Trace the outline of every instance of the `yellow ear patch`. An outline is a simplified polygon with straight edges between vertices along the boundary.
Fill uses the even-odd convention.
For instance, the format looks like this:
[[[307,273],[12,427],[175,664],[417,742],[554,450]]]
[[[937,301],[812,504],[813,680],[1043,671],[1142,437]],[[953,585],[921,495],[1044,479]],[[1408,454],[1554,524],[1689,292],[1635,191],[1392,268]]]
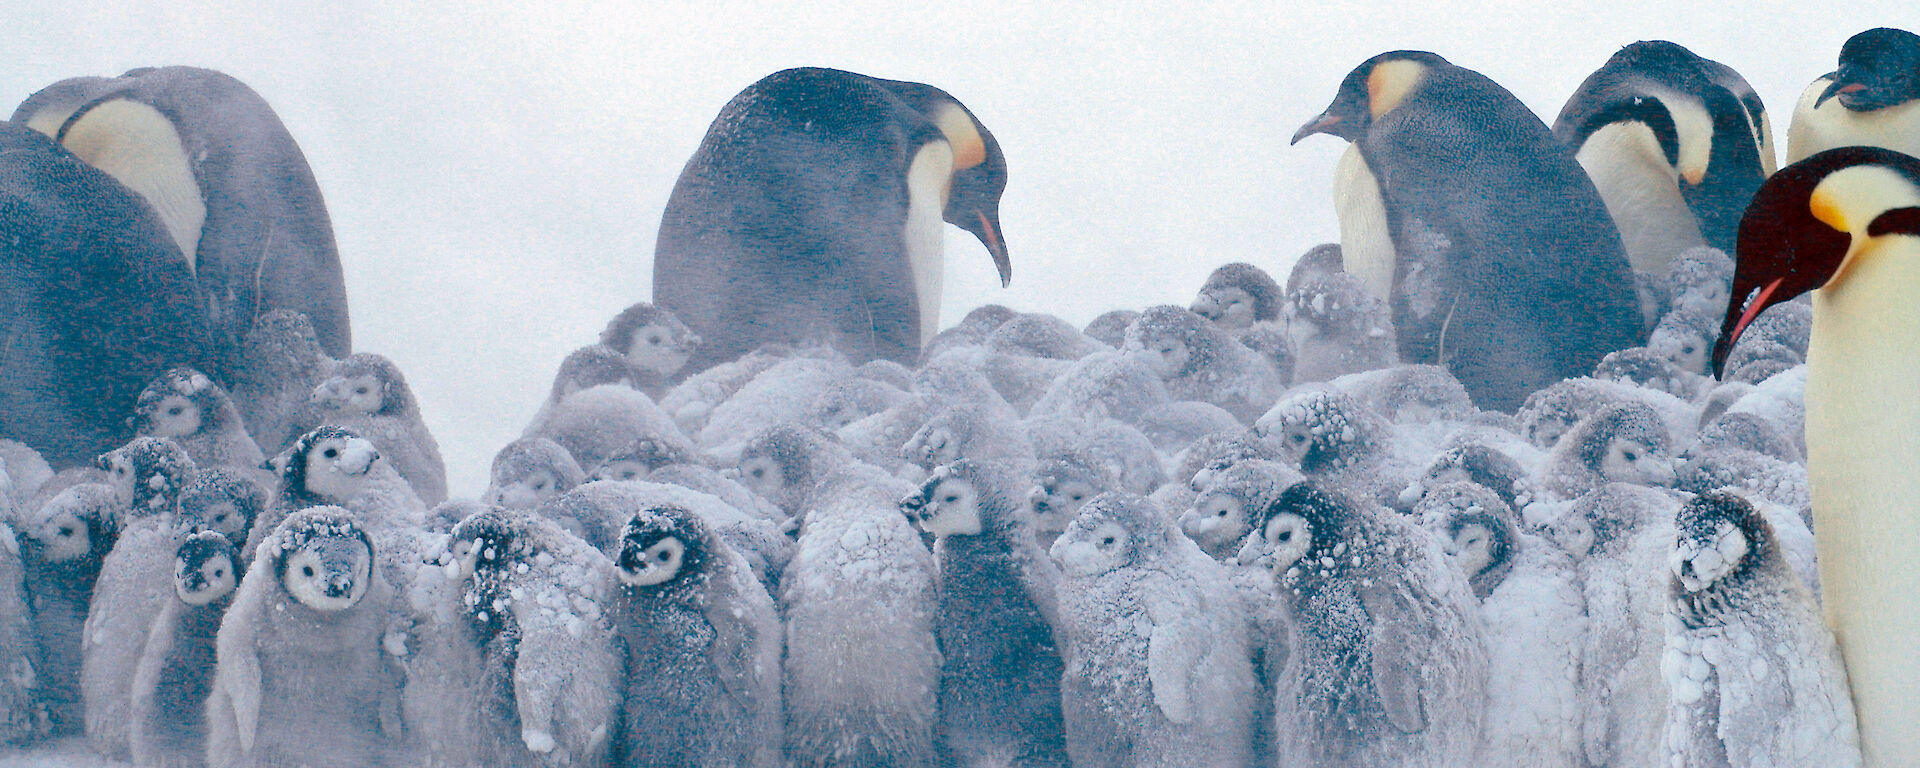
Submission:
[[[142,196],[159,215],[190,267],[197,267],[197,245],[208,212],[185,149],[173,124],[151,105],[118,98],[98,104],[68,125],[60,142],[83,161],[108,174]]]
[[[1426,65],[1417,61],[1398,59],[1377,63],[1368,75],[1366,83],[1371,117],[1378,119],[1399,106],[1411,92],[1423,79],[1427,69]]]
[[[954,157],[952,169],[957,172],[979,165],[986,160],[986,148],[973,120],[958,104],[948,104],[941,109],[935,121],[953,149]]]
[[[1899,173],[1887,167],[1869,164],[1852,166],[1830,174],[1817,185],[1810,196],[1808,204],[1810,213],[1817,219],[1838,231],[1858,234],[1881,213],[1894,208],[1920,206],[1920,189]]]

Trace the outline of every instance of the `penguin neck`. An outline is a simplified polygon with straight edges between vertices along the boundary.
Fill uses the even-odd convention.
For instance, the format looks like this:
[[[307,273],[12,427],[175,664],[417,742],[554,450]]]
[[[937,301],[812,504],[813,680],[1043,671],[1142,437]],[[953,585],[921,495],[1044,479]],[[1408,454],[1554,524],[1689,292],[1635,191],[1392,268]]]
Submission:
[[[1618,122],[1598,129],[1581,146],[1575,158],[1588,173],[1619,230],[1633,269],[1664,277],[1675,255],[1705,242],[1699,227],[1679,188],[1677,174],[1669,164],[1652,130],[1642,122]]]
[[[1920,318],[1911,305],[1920,286],[1920,237],[1884,236],[1862,244],[1838,282],[1814,291],[1814,319],[1808,359],[1806,401],[1806,439],[1823,607],[1845,659],[1859,716],[1860,734],[1870,765],[1920,750],[1920,736],[1912,733],[1911,718],[1920,713],[1911,693],[1920,685],[1920,666],[1912,661],[1911,638],[1920,632],[1920,613],[1909,598],[1920,591],[1920,573],[1913,565],[1920,529],[1920,443],[1914,436],[1920,422]]]
[[[1788,163],[1796,162],[1823,150],[1852,145],[1879,146],[1912,155],[1920,155],[1920,98],[1870,112],[1855,112],[1844,107],[1836,97],[1815,108],[1813,104],[1831,81],[1822,77],[1815,81],[1803,94],[1789,129]]]
[[[944,271],[943,243],[944,231],[943,211],[946,205],[953,168],[953,152],[946,142],[931,142],[923,146],[914,157],[907,173],[908,206],[902,236],[912,279],[918,314],[918,343],[924,346],[938,330]]]

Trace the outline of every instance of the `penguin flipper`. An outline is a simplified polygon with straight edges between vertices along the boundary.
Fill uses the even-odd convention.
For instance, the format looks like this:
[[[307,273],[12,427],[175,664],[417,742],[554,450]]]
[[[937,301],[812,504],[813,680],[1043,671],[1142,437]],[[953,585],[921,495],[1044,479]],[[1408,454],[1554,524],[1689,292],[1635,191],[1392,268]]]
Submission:
[[[1148,591],[1146,606],[1152,625],[1147,652],[1147,667],[1151,690],[1155,703],[1168,720],[1175,723],[1188,723],[1194,718],[1193,677],[1210,644],[1206,627],[1194,614],[1193,606],[1182,600],[1171,599],[1171,589]]]
[[[218,663],[217,684],[229,700],[235,720],[235,733],[242,754],[251,753],[258,730],[263,675],[255,644],[254,616],[251,611],[236,615],[229,615],[216,639]]]
[[[1384,585],[1377,584],[1361,592],[1361,601],[1374,627],[1371,668],[1374,685],[1387,718],[1394,727],[1405,733],[1420,733],[1428,726],[1422,695],[1423,680],[1418,665],[1420,659],[1414,649],[1421,643],[1432,643],[1432,638],[1413,636],[1409,628],[1422,626],[1408,601]]]

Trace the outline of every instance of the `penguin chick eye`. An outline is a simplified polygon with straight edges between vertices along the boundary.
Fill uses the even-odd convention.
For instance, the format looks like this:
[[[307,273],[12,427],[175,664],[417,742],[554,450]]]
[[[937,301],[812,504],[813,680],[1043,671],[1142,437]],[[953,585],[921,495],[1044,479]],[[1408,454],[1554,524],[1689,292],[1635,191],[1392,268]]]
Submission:
[[[216,568],[213,572],[213,578],[223,578],[225,574],[224,569],[220,568]]]
[[[369,388],[365,386],[360,386],[355,389],[355,394],[359,395],[363,395],[369,393]]]
[[[311,566],[302,566],[302,575],[310,578],[314,576],[315,572]]]
[[[338,455],[338,450],[334,448],[327,448],[322,453],[323,457],[328,458],[336,458]]]
[[[167,411],[168,415],[173,416],[177,416],[181,415],[184,409],[179,406],[174,406]]]
[[[670,552],[662,549],[657,555],[656,559],[661,562],[666,562],[670,560]]]
[[[1292,539],[1294,532],[1290,529],[1279,531],[1275,539],[1277,543],[1287,543]]]
[[[69,537],[75,534],[73,527],[62,526],[58,530],[58,535],[61,537]]]
[[[1637,452],[1630,450],[1623,451],[1623,456],[1625,460],[1631,462],[1636,461],[1640,458]]]
[[[959,496],[956,494],[947,494],[942,500],[943,503],[955,503],[959,500]]]
[[[1115,537],[1109,536],[1103,538],[1101,541],[1101,547],[1111,547],[1116,541]]]
[[[1070,495],[1070,499],[1077,502],[1082,500],[1084,497],[1084,495],[1080,493],[1074,493]]]
[[[661,337],[657,335],[651,335],[647,338],[647,342],[652,345],[659,345],[662,341]]]

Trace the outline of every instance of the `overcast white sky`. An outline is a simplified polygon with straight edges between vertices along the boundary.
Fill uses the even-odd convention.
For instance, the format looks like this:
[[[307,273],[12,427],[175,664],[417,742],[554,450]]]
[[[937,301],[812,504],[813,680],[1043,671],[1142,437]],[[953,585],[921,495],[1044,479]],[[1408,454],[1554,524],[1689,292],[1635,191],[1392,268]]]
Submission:
[[[544,396],[554,367],[626,304],[650,298],[651,253],[659,217],[677,174],[721,106],[746,85],[780,68],[813,64],[938,85],[963,100],[1003,143],[1011,171],[1001,215],[1014,269],[1012,288],[1000,290],[989,256],[968,234],[949,228],[944,325],[986,301],[1057,314],[1079,325],[1107,309],[1187,302],[1214,266],[1238,259],[1280,276],[1302,250],[1338,236],[1328,188],[1343,142],[1323,135],[1288,148],[1291,133],[1327,105],[1340,78],[1369,55],[1396,48],[1428,49],[1498,80],[1549,121],[1575,86],[1622,44],[1668,38],[1741,71],[1766,101],[1782,149],[1792,104],[1808,81],[1830,70],[1843,40],[1871,26],[1920,27],[1912,1],[1698,3],[1638,0],[1459,4],[1442,2],[1173,3],[1115,11],[1112,3],[600,3],[461,3],[448,8],[365,0],[321,4],[14,0],[9,3],[7,65],[0,69],[0,101],[10,106],[51,81],[75,75],[114,75],[134,66],[188,64],[225,70],[264,95],[303,147],[328,202],[347,275],[357,349],[387,354],[403,367],[443,448],[455,496],[479,493],[493,452],[517,436]]]

